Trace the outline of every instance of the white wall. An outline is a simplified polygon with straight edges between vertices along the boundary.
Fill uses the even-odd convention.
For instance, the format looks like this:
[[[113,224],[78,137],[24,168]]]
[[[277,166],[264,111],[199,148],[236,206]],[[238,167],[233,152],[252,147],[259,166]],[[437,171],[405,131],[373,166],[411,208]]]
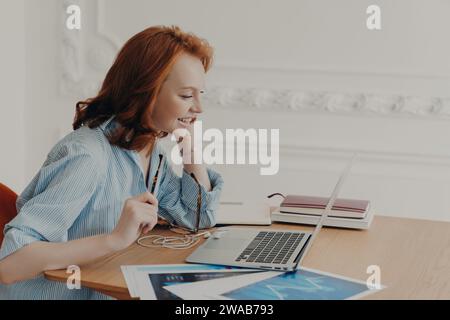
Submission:
[[[26,73],[27,85],[25,121],[27,131],[25,175],[28,182],[41,166],[52,146],[59,140],[63,133],[70,132],[71,123],[74,113],[76,101],[74,97],[61,96],[59,88],[61,80],[61,37],[64,20],[62,16],[65,11],[64,1],[56,0],[37,1],[25,0],[26,4],[25,12],[26,20],[26,62],[27,68]]]
[[[177,24],[208,39],[216,48],[215,67],[209,76],[209,94],[205,118],[207,125],[222,128],[279,128],[281,137],[281,170],[276,177],[260,177],[257,168],[239,167],[218,167],[227,180],[226,195],[231,196],[243,187],[246,193],[263,193],[277,191],[328,195],[349,152],[359,152],[362,156],[344,190],[342,196],[367,198],[372,200],[374,210],[379,214],[450,220],[450,203],[447,195],[450,190],[450,102],[448,92],[450,81],[450,42],[447,38],[450,22],[446,15],[450,8],[450,2],[438,0],[367,1],[363,0],[239,1],[192,1],[54,0],[38,1],[26,0],[26,40],[27,88],[25,113],[26,137],[26,162],[23,176],[27,182],[39,168],[47,152],[62,134],[69,131],[76,102],[94,94],[120,46],[132,35],[148,26],[158,24]],[[74,3],[82,6],[83,28],[80,32],[64,30],[64,7]],[[365,27],[366,7],[375,2],[382,8],[382,31],[370,32]]]
[[[25,90],[25,48],[24,3],[22,0],[7,0],[2,2],[0,13],[0,37],[1,41],[0,64],[1,75],[0,76],[0,95],[1,99],[0,114],[0,182],[4,183],[17,192],[23,188],[25,181],[24,168],[25,158],[25,137],[24,114]]]

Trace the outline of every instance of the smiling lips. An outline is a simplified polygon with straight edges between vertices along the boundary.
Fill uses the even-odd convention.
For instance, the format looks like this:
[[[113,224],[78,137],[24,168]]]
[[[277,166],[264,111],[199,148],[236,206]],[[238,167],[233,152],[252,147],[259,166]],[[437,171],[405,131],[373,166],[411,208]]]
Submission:
[[[178,118],[178,121],[185,125],[187,125],[191,124],[195,122],[197,118],[195,117],[185,117],[183,118]]]

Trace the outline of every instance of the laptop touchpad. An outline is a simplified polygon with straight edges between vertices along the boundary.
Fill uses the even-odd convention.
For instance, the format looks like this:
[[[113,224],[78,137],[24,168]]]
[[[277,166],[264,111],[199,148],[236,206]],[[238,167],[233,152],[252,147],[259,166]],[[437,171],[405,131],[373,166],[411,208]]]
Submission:
[[[205,248],[210,249],[222,249],[220,250],[234,249],[242,247],[243,241],[247,240],[247,239],[227,238],[225,239],[210,239],[205,246]]]

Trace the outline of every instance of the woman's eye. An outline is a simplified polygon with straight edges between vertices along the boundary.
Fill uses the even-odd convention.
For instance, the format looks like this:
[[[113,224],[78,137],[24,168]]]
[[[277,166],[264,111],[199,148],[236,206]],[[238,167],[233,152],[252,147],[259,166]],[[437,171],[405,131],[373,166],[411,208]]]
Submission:
[[[184,99],[189,99],[193,97],[194,96],[188,96],[182,95],[180,96]]]

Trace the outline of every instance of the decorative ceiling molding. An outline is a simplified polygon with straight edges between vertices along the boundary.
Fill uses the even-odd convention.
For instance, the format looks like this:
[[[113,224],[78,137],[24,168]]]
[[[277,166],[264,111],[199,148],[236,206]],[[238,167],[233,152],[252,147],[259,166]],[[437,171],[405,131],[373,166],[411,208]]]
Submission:
[[[450,98],[438,97],[419,97],[397,94],[357,93],[301,91],[278,89],[252,88],[234,88],[222,86],[217,86],[209,89],[205,99],[210,106],[221,108],[240,108],[258,110],[278,111],[282,110],[296,112],[321,112],[343,114],[356,114],[445,118],[450,118]],[[63,22],[67,18],[66,9],[71,4],[79,5],[82,9],[83,24],[82,31],[63,29],[61,44],[61,79],[60,88],[62,93],[75,96],[80,100],[88,98],[96,94],[106,73],[113,61],[121,45],[121,41],[106,31],[104,14],[105,0],[63,0]],[[277,68],[269,70],[263,67],[251,66],[220,66],[220,68],[244,68],[257,74],[279,70],[303,74],[304,70],[292,70]],[[368,71],[360,74],[373,74]],[[374,71],[374,75],[383,75]],[[312,68],[309,72],[315,72]],[[351,74],[359,74],[357,71]]]
[[[301,91],[277,89],[245,88],[213,87],[208,90],[205,99],[208,105],[220,108],[238,108],[273,111],[283,110],[300,112],[305,111],[318,111],[330,113],[349,114],[368,114],[396,116],[434,117],[443,118],[450,118],[450,98],[434,97],[420,97],[397,94],[355,93],[309,91]]]

